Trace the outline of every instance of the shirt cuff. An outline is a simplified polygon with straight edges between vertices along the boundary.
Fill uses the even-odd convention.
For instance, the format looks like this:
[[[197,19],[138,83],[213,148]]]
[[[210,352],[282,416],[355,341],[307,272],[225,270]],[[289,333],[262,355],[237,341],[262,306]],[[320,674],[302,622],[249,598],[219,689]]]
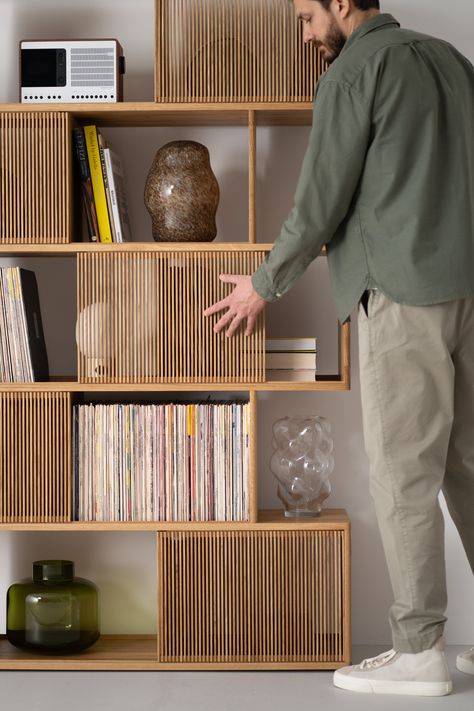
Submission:
[[[253,274],[251,278],[252,285],[256,292],[265,300],[269,302],[272,302],[279,299],[283,294],[276,290],[265,272],[265,263],[263,263]]]

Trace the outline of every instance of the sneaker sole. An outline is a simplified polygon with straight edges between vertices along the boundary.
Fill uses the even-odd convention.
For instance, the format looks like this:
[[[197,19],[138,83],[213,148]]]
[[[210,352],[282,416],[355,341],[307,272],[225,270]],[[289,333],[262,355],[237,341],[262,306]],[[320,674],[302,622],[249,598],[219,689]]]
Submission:
[[[474,664],[470,661],[458,656],[456,660],[456,668],[460,671],[464,673],[474,675]]]
[[[335,671],[333,679],[334,685],[339,688],[357,692],[368,693],[393,694],[423,696],[442,696],[450,694],[452,690],[452,682],[403,682],[379,680],[359,679],[355,679]]]

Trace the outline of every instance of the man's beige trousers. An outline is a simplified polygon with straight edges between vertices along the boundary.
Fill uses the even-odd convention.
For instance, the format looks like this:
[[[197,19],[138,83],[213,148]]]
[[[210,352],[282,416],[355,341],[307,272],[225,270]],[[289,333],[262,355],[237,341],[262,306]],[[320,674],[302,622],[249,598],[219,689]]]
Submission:
[[[367,308],[360,304],[358,317],[361,390],[365,443],[370,463],[370,490],[374,502],[395,599],[389,614],[394,649],[401,652],[418,652],[430,647],[443,632],[447,602],[444,549],[444,522],[438,499],[440,489],[444,493],[450,514],[459,532],[471,567],[474,573],[474,297],[430,306],[410,306],[394,303],[378,290],[369,290]]]

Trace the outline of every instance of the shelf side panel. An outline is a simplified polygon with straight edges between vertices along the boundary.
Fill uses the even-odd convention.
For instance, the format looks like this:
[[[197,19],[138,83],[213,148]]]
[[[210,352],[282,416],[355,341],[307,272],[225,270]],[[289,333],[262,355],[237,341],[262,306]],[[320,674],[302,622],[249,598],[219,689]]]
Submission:
[[[192,102],[307,102],[313,100],[316,82],[326,67],[317,47],[310,43],[304,44],[301,27],[296,20],[293,4],[285,0],[259,0],[253,3],[246,0],[159,0],[156,4],[156,43],[155,96],[157,102],[181,103]]]
[[[224,532],[159,532],[158,588],[160,596],[159,604],[158,654],[160,662],[261,662],[323,662],[338,666],[346,660],[349,617],[345,608],[344,587],[347,583],[348,570],[343,554],[347,530],[254,531],[248,530]]]
[[[70,393],[26,392],[13,393],[1,392],[0,397],[0,421],[1,435],[0,458],[0,521],[34,523],[67,522],[71,520],[71,397]]]
[[[263,260],[266,252],[253,250],[234,253],[194,250],[187,252],[94,253],[78,254],[78,378],[80,383],[259,383],[265,380],[264,352],[265,348],[265,330],[263,313],[259,314],[253,335],[246,337],[242,325],[232,339],[226,337],[225,332],[215,333],[213,327],[223,312],[206,318],[202,312],[212,304],[225,298],[235,286],[219,280],[219,274],[252,274]]]
[[[67,243],[71,241],[71,204],[70,126],[71,118],[66,112],[13,112],[0,112],[0,156],[1,166],[0,189],[0,244],[52,244]]]

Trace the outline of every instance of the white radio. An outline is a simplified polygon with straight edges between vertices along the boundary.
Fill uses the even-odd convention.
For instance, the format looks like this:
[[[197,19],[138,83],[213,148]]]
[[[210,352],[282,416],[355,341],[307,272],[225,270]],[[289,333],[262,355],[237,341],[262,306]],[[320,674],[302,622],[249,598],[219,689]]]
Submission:
[[[125,62],[121,45],[115,39],[99,39],[97,40],[56,40],[52,41],[34,40],[24,40],[20,42],[20,102],[25,103],[33,103],[110,102],[123,101],[123,75],[125,71]]]

